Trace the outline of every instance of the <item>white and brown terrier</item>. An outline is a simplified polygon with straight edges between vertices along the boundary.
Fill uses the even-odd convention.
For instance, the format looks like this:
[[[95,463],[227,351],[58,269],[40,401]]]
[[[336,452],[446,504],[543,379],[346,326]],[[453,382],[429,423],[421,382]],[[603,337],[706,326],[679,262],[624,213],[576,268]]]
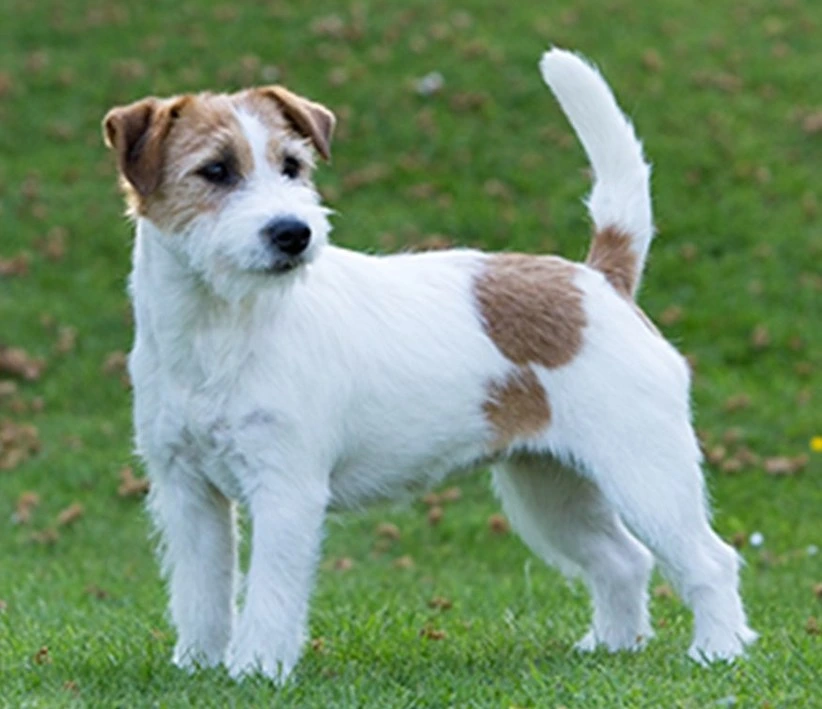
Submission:
[[[699,446],[691,425],[688,365],[639,310],[634,298],[653,232],[648,169],[632,127],[597,70],[574,54],[555,49],[542,56],[541,70],[588,153],[595,178],[588,204],[596,230],[586,264],[555,257],[459,250],[379,257],[328,246],[329,222],[311,181],[314,152],[327,159],[335,119],[329,110],[277,86],[220,94],[150,98],[110,111],[104,122],[105,142],[114,149],[136,235],[131,290],[136,318],[136,341],[130,358],[137,446],[151,477],[150,509],[160,533],[172,616],[178,635],[173,661],[183,667],[226,664],[234,677],[257,672],[284,681],[300,657],[326,511],[440,482],[450,472],[490,462],[497,491],[513,526],[538,556],[569,574],[582,576],[593,597],[593,623],[578,648],[636,649],[651,636],[646,591],[654,557],[696,615],[691,656],[699,661],[736,658],[753,639],[738,592],[738,556],[710,529]],[[234,620],[239,581],[235,503],[245,504],[253,524],[244,606]]]

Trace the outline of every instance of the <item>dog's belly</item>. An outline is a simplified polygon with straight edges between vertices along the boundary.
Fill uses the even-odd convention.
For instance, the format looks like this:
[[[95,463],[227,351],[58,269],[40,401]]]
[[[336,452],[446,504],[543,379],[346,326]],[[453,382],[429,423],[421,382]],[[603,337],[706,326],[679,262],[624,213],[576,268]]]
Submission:
[[[331,506],[338,509],[360,506],[380,500],[397,498],[432,487],[451,475],[469,472],[488,460],[484,448],[479,441],[464,441],[453,443],[436,451],[419,454],[415,451],[403,451],[397,447],[389,448],[377,442],[354,455],[339,460],[332,470],[330,480]]]

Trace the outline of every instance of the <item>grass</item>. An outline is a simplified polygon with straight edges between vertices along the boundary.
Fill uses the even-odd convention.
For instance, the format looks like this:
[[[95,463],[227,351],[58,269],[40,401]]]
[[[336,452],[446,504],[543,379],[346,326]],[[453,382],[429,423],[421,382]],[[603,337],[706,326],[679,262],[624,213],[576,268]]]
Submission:
[[[809,449],[811,438],[822,434],[822,278],[822,194],[820,190],[822,5],[794,0],[700,3],[672,0],[640,4],[625,0],[525,3],[360,0],[356,2],[253,3],[5,0],[0,12],[0,271],[0,344],[22,348],[46,367],[30,380],[0,373],[0,421],[5,421],[0,484],[0,706],[139,706],[462,707],[819,706],[821,553],[822,455]],[[332,107],[341,116],[332,166],[320,170],[320,187],[336,210],[336,241],[363,250],[388,250],[445,238],[460,244],[581,256],[587,247],[585,158],[536,72],[536,58],[549,43],[576,48],[596,59],[636,123],[654,164],[655,209],[660,230],[642,292],[642,305],[696,364],[694,392],[697,421],[711,459],[708,472],[719,532],[742,546],[744,596],[761,639],[745,662],[703,670],[685,659],[691,620],[682,603],[654,583],[655,641],[640,655],[578,657],[571,648],[589,620],[586,595],[529,555],[513,535],[491,531],[488,518],[498,510],[483,474],[459,482],[462,499],[445,505],[441,523],[429,524],[426,504],[416,500],[331,519],[311,619],[312,642],[290,685],[280,691],[259,680],[236,685],[218,670],[187,677],[168,664],[173,641],[139,498],[118,496],[119,472],[131,461],[129,401],[116,354],[128,349],[131,334],[125,288],[131,236],[115,186],[113,162],[99,139],[99,121],[108,107],[147,95],[279,81]],[[418,96],[413,82],[434,70],[445,77],[441,94]],[[74,521],[59,526],[58,515],[76,501],[83,510]],[[398,526],[400,539],[377,538],[380,521]],[[40,497],[20,519],[19,499],[28,490]],[[453,608],[430,608],[433,597],[447,597]],[[40,448],[28,455],[24,439],[35,435]],[[745,542],[756,531],[765,537],[758,548]]]

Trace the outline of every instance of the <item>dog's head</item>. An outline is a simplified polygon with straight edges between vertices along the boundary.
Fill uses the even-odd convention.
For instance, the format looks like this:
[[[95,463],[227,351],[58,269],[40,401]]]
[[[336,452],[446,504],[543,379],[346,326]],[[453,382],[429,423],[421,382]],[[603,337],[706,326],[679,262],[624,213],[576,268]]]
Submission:
[[[328,239],[328,210],[321,206],[311,179],[315,153],[328,160],[335,119],[330,110],[276,85],[230,94],[200,94],[161,99],[150,97],[124,107],[112,108],[102,123],[106,144],[116,151],[121,182],[132,217],[147,221],[170,248],[220,295],[234,299],[311,261]]]

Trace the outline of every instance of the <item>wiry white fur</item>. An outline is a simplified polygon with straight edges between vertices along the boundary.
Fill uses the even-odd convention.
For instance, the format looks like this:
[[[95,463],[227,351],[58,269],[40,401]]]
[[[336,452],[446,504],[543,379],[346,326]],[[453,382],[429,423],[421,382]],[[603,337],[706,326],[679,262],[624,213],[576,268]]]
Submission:
[[[593,188],[586,202],[596,228],[616,227],[633,238],[632,245],[638,258],[638,272],[642,271],[654,232],[650,196],[650,167],[643,158],[642,146],[631,123],[620,110],[611,90],[596,68],[576,54],[558,48],[543,54],[540,64],[542,76],[553,92],[577,134],[589,158],[593,172]]]
[[[266,164],[263,127],[252,115],[239,115],[255,159],[255,173],[219,213],[203,217],[184,234],[164,234],[147,219],[139,219],[131,285],[136,317],[136,342],[128,363],[134,385],[136,440],[152,480],[150,506],[161,537],[177,641],[173,660],[180,666],[226,664],[234,677],[257,671],[282,682],[297,663],[306,630],[308,605],[327,508],[351,505],[437,482],[454,469],[470,467],[493,453],[494,433],[483,411],[490,383],[503,381],[514,368],[486,334],[472,289],[488,258],[472,250],[375,258],[326,245],[327,213],[309,188],[292,184]],[[637,648],[650,636],[646,587],[651,567],[650,547],[696,614],[694,657],[733,659],[751,639],[737,591],[737,556],[709,528],[696,442],[690,424],[687,366],[672,347],[651,331],[599,273],[580,265],[575,275],[588,319],[582,351],[566,366],[556,369],[533,366],[550,399],[553,420],[540,434],[516,440],[494,468],[495,484],[515,528],[540,557],[584,578],[592,592],[595,619],[579,648]],[[287,275],[259,272],[259,229],[272,217],[295,214],[312,226],[310,261]],[[615,131],[611,94],[569,58],[551,64],[551,80],[567,98],[567,79],[583,80],[598,96],[579,96],[572,115],[590,141],[600,120],[609,126],[597,140],[621,141],[628,133]],[[234,619],[238,587],[235,502],[246,505],[253,523],[244,607]],[[605,185],[617,177],[606,159]],[[608,146],[595,144],[597,157]]]

